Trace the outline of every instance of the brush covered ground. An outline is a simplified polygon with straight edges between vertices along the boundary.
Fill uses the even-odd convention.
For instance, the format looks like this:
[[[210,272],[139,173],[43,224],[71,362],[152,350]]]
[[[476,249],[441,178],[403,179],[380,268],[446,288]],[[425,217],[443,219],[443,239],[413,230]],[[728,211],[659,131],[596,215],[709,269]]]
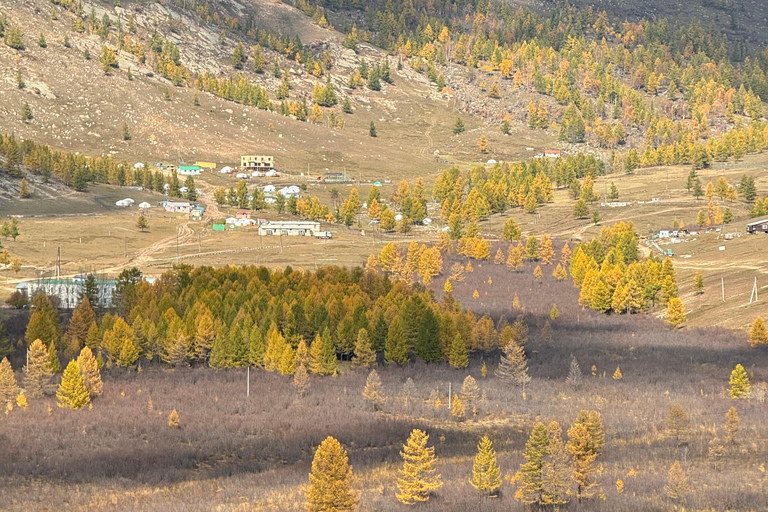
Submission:
[[[104,370],[104,395],[94,400],[93,409],[72,411],[56,408],[54,397],[32,401],[25,412],[17,408],[3,418],[0,448],[5,465],[0,470],[0,496],[7,510],[38,510],[64,504],[72,510],[301,510],[313,451],[328,434],[337,438],[348,451],[362,510],[404,510],[394,497],[401,447],[413,427],[427,430],[438,459],[444,485],[423,508],[427,510],[527,510],[515,498],[511,479],[523,461],[521,453],[535,421],[558,421],[566,430],[581,409],[600,410],[606,430],[606,445],[597,461],[600,468],[597,478],[605,498],[567,507],[600,511],[627,510],[761,510],[768,487],[763,465],[767,456],[766,407],[757,391],[765,387],[768,353],[750,348],[742,334],[718,328],[672,331],[649,315],[603,315],[579,309],[576,289],[547,275],[542,284],[534,284],[527,271],[496,279],[492,263],[484,263],[469,274],[477,284],[493,276],[493,283],[478,287],[481,299],[471,299],[472,285],[454,287],[457,297],[479,314],[488,311],[511,319],[522,313],[530,329],[526,346],[532,379],[525,394],[494,376],[498,354],[474,354],[467,370],[452,369],[445,363],[378,367],[387,401],[381,412],[374,413],[362,397],[367,371],[342,364],[338,378],[311,377],[309,394],[299,399],[289,377],[252,369],[249,399],[246,395],[246,371],[199,368],[171,371],[143,362],[143,372]],[[468,484],[477,442],[486,433],[493,441],[504,478],[499,499],[484,499]],[[476,378],[484,398],[477,403],[478,416],[456,423],[446,406],[449,382],[455,394],[468,374]],[[725,412],[734,405],[741,419],[740,430],[716,465],[708,456],[710,441],[716,433],[722,441]],[[668,470],[676,459],[683,463],[691,490],[684,502],[668,500],[664,492]],[[680,445],[664,429],[671,405],[680,403],[692,420],[688,442]],[[755,391],[751,400],[731,400],[727,395],[729,373],[738,362],[746,367]],[[552,306],[556,296],[561,316],[553,322],[552,342],[542,341],[540,332]],[[577,358],[585,377],[577,390],[565,382],[571,355]],[[412,378],[417,390],[407,404],[402,393],[406,378]],[[168,427],[168,414],[175,408],[182,417],[179,430]],[[511,309],[508,297],[517,292],[522,310]],[[434,409],[435,392],[440,394],[442,408]],[[480,374],[483,362],[490,369],[486,378]],[[618,479],[624,482],[623,493],[615,488]],[[611,378],[618,366],[623,378]]]

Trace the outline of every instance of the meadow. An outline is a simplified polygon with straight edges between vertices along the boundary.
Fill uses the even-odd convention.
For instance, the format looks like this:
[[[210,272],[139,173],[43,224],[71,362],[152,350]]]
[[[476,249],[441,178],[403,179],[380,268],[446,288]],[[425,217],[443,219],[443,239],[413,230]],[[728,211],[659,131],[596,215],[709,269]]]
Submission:
[[[246,397],[246,369],[217,370],[201,367],[171,370],[142,361],[140,372],[114,368],[103,370],[104,394],[93,401],[93,408],[74,411],[57,408],[53,397],[30,401],[28,410],[15,409],[2,418],[2,459],[12,462],[0,468],[0,498],[9,510],[36,510],[63,503],[71,510],[301,510],[313,451],[328,434],[337,438],[349,453],[362,510],[402,510],[394,495],[400,450],[412,428],[426,429],[437,455],[444,484],[423,510],[526,510],[514,497],[513,477],[522,461],[523,447],[535,421],[559,421],[565,431],[582,408],[601,412],[607,443],[597,461],[601,497],[566,508],[589,510],[674,510],[683,505],[691,510],[761,510],[768,484],[764,472],[767,444],[765,392],[767,352],[750,348],[742,334],[719,328],[672,330],[649,315],[603,315],[576,307],[577,290],[569,283],[547,279],[540,285],[533,282],[526,271],[485,286],[503,292],[486,295],[479,284],[481,298],[474,302],[459,285],[454,292],[479,315],[487,310],[512,320],[522,313],[530,330],[526,347],[532,380],[525,393],[494,376],[499,354],[474,353],[467,369],[454,369],[446,363],[378,367],[387,401],[378,413],[361,396],[368,371],[340,363],[338,377],[311,377],[309,392],[300,398],[290,378],[254,368],[250,372],[250,397]],[[499,498],[482,498],[468,483],[477,442],[484,433],[492,438],[504,479]],[[477,380],[481,393],[476,416],[457,422],[447,408],[449,382],[455,395],[468,374]],[[709,443],[715,434],[724,439],[725,412],[735,405],[742,422],[734,444],[726,444],[721,459],[709,458]],[[684,501],[669,500],[664,493],[668,470],[675,459],[682,462],[691,489]],[[739,363],[746,367],[754,389],[751,400],[731,400],[727,394],[730,371]],[[681,404],[691,419],[687,442],[679,443],[664,428],[672,404]],[[552,322],[552,341],[542,340],[541,331],[552,305],[555,296],[561,316]],[[584,382],[577,388],[566,382],[572,355],[580,362]],[[168,414],[175,408],[182,419],[178,430],[168,427]],[[495,266],[488,261],[474,271],[475,283]],[[512,309],[508,296],[517,292],[522,309]],[[23,327],[23,321],[8,325],[11,332]],[[409,392],[405,382],[409,377],[416,386]],[[435,397],[441,397],[442,407],[435,408]],[[617,490],[617,480],[623,480],[623,492]]]

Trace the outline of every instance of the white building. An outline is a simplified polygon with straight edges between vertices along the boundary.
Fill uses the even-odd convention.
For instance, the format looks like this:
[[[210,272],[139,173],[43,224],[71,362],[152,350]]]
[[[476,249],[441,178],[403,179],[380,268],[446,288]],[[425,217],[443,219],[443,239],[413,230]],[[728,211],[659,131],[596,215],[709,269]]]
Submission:
[[[269,221],[259,225],[259,234],[265,236],[279,235],[290,236],[312,236],[314,232],[320,232],[320,223],[316,221]]]

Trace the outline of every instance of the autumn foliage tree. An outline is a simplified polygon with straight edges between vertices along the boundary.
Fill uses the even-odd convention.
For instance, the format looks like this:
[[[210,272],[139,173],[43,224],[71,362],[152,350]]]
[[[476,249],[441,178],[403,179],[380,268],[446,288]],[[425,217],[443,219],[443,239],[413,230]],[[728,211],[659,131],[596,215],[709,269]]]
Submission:
[[[434,453],[434,447],[427,446],[429,436],[422,430],[414,429],[400,453],[403,460],[403,466],[398,473],[396,498],[402,503],[407,505],[427,501],[433,493],[443,486],[441,476],[436,470],[437,459]]]
[[[483,494],[492,495],[496,494],[502,483],[501,476],[501,471],[497,461],[496,453],[489,437],[485,434],[478,444],[478,452],[475,457],[473,465],[473,474],[470,482],[472,486]]]
[[[62,377],[62,380],[57,392],[58,406],[62,408],[73,409],[80,409],[90,404],[90,395],[86,386],[78,364],[75,360],[71,360],[67,366]]]
[[[53,373],[49,368],[49,355],[47,350],[39,338],[30,345],[28,355],[28,361],[26,367],[26,372],[24,378],[24,387],[29,397],[41,397],[48,389]]]
[[[352,511],[356,509],[358,501],[357,493],[352,488],[352,468],[348,462],[347,452],[335,438],[329,436],[318,446],[313,459],[311,472],[309,476],[309,484],[305,496],[305,507],[308,512]]]

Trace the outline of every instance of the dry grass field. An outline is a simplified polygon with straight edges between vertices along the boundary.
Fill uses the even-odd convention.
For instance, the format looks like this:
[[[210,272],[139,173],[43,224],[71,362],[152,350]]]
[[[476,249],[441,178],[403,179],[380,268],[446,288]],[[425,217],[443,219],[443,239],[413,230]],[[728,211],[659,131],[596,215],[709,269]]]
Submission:
[[[514,275],[493,264],[482,264],[472,274],[475,284],[493,277],[493,283],[456,286],[456,296],[477,312],[489,311],[512,318],[523,313],[530,330],[526,347],[533,379],[525,395],[493,376],[499,355],[475,353],[467,370],[456,370],[443,363],[379,368],[387,401],[382,412],[373,414],[361,395],[367,372],[342,365],[337,378],[311,378],[309,395],[298,399],[290,378],[252,369],[249,399],[246,395],[246,370],[168,370],[143,362],[143,371],[104,370],[105,394],[94,402],[93,410],[69,411],[56,408],[53,398],[32,401],[27,411],[16,409],[2,419],[0,456],[14,463],[0,467],[0,496],[6,510],[38,510],[59,502],[74,510],[215,510],[228,511],[301,510],[313,451],[324,437],[334,435],[348,450],[363,511],[405,510],[394,497],[400,448],[412,428],[425,428],[440,460],[438,468],[446,485],[421,509],[438,511],[527,510],[513,498],[511,479],[522,461],[522,450],[534,422],[557,420],[567,429],[580,409],[599,410],[607,433],[597,478],[605,498],[569,508],[600,511],[631,510],[641,511],[678,510],[683,503],[667,499],[663,490],[672,461],[682,460],[691,488],[684,505],[689,510],[762,510],[768,485],[762,465],[767,458],[765,404],[758,400],[736,401],[727,398],[728,375],[737,362],[745,365],[755,387],[768,379],[766,353],[749,348],[744,336],[721,328],[672,330],[646,315],[608,316],[578,309],[576,289],[547,275],[541,285],[533,283],[529,270]],[[504,478],[500,498],[482,500],[468,482],[477,440],[486,433],[493,439]],[[484,397],[478,404],[478,416],[458,424],[446,409],[448,382],[456,393],[467,374],[476,378]],[[735,405],[742,422],[734,445],[728,445],[714,472],[707,445],[717,431],[722,440],[725,411]],[[689,441],[681,446],[664,429],[670,405],[680,403],[691,417]],[[561,317],[554,321],[552,343],[541,340],[540,329],[551,307],[552,297],[557,297]],[[571,354],[579,359],[585,382],[576,390],[565,382]],[[402,395],[403,383],[411,377],[417,390],[407,406]],[[168,413],[174,408],[181,414],[181,428],[168,428]],[[518,292],[524,311],[511,309],[508,296]],[[437,388],[444,406],[436,410],[428,397]],[[482,298],[473,301],[471,288],[478,287]],[[486,378],[480,376],[483,360],[490,370]],[[623,376],[619,381],[610,377],[618,366]],[[624,481],[623,493],[616,490],[617,479]]]

